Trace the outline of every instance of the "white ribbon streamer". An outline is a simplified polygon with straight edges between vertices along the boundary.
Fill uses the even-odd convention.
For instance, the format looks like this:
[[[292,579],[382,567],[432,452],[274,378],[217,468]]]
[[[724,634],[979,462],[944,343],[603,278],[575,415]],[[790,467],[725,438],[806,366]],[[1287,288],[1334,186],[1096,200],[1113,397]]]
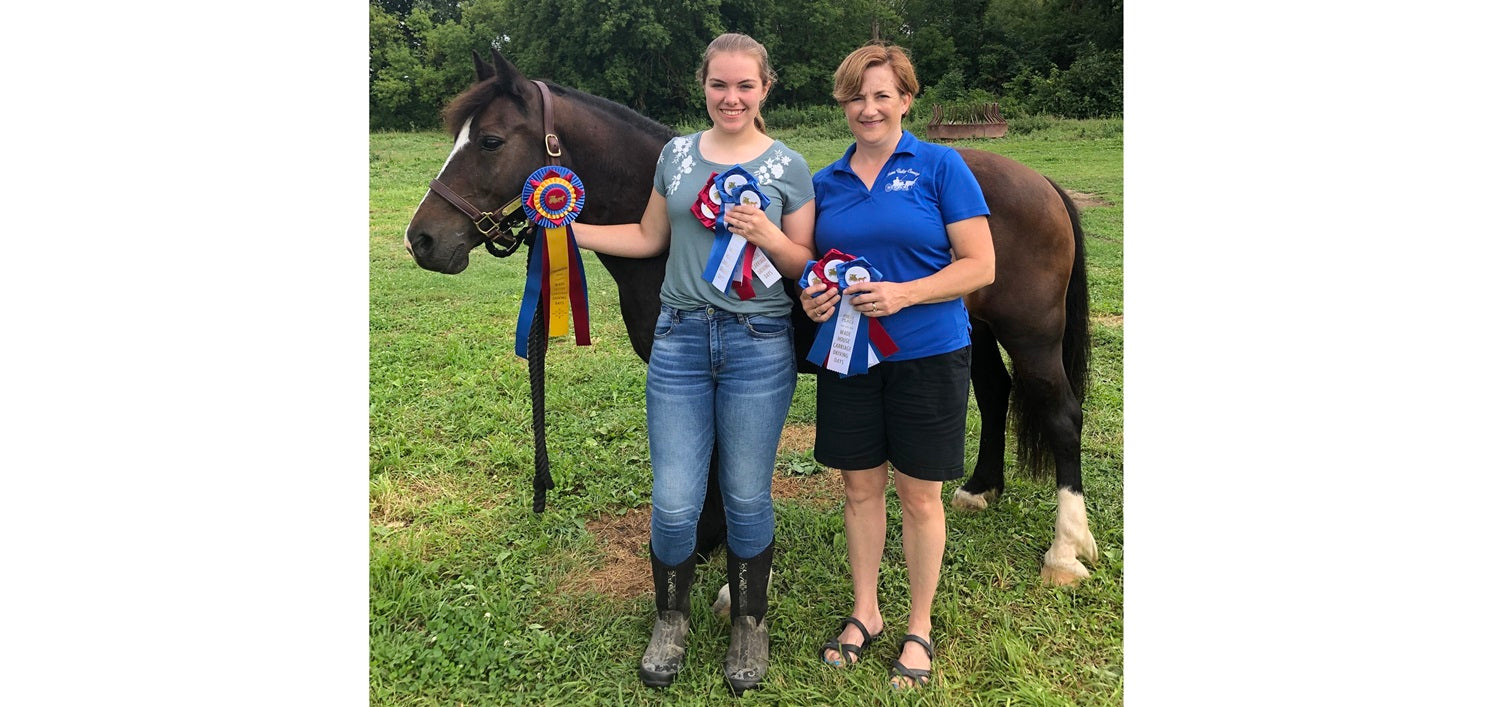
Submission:
[[[714,277],[712,284],[721,291],[726,290],[733,273],[735,265],[747,241],[741,236],[731,233],[730,242],[722,256]]]
[[[836,315],[836,327],[828,359],[825,365],[827,369],[843,374],[848,374],[857,332],[862,316],[852,305],[850,296],[842,296],[839,309]]]
[[[768,287],[774,286],[781,276],[779,272],[775,266],[758,246],[755,251],[753,261],[753,273]]]

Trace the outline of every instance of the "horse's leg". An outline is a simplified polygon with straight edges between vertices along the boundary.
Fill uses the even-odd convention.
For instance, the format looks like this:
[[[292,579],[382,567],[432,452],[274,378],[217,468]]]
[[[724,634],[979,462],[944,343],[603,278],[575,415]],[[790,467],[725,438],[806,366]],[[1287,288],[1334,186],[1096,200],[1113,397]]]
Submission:
[[[695,550],[701,564],[709,561],[714,550],[726,540],[727,526],[720,487],[717,463],[718,455],[717,442],[715,442],[709,465],[709,475],[705,500],[699,519],[696,533]]]
[[[1054,539],[1049,550],[1045,554],[1041,577],[1047,583],[1062,586],[1071,585],[1089,576],[1089,571],[1079,562],[1078,557],[1094,563],[1097,558],[1097,544],[1090,529],[1081,480],[1080,456],[1081,410],[1074,398],[1067,393],[1060,404],[1061,412],[1051,424],[1050,429],[1056,464],[1057,496],[1057,510]]]
[[[1057,510],[1054,538],[1045,556],[1041,576],[1046,583],[1063,586],[1074,584],[1090,575],[1080,559],[1095,562],[1097,555],[1096,542],[1090,530],[1083,492],[1080,463],[1082,420],[1081,406],[1073,392],[1058,351],[1040,350],[1014,359],[1025,416],[1020,428],[1027,427],[1028,444],[1040,453],[1031,455],[1039,461],[1046,450],[1055,464],[1057,495]]]
[[[972,476],[960,487],[955,490],[951,503],[954,508],[962,510],[981,510],[998,497],[1003,487],[1004,461],[1009,394],[1011,390],[1011,378],[1002,360],[997,341],[988,324],[981,319],[972,319],[972,349],[971,378],[981,422],[977,461]]]
[[[695,548],[699,563],[710,562],[713,551],[727,538],[727,520],[725,515],[719,483],[717,461],[717,442],[715,442],[709,468],[708,490],[703,508],[699,518]],[[712,608],[714,613],[727,618],[731,604],[728,583],[721,586]]]

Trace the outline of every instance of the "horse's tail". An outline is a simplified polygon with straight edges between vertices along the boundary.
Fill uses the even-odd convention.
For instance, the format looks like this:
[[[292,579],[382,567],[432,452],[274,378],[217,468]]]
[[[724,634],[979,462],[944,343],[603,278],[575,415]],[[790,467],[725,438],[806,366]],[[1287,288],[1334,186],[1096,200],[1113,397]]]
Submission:
[[[1062,341],[1062,359],[1074,396],[1078,402],[1084,402],[1091,343],[1089,325],[1089,301],[1084,232],[1080,223],[1078,210],[1069,195],[1057,184],[1049,180],[1059,194],[1069,214],[1074,235],[1075,254],[1071,278],[1067,288],[1065,332]]]
[[[1068,194],[1052,180],[1048,180],[1058,193],[1070,217],[1074,239],[1074,258],[1070,279],[1066,289],[1064,331],[1062,337],[1062,364],[1078,409],[1083,402],[1087,382],[1090,346],[1088,287],[1085,259],[1084,233],[1080,223],[1078,211]],[[1048,479],[1055,470],[1048,416],[1053,415],[1058,402],[1031,393],[1024,387],[1015,386],[1009,402],[1009,410],[1017,436],[1017,457],[1019,469],[1034,479]]]

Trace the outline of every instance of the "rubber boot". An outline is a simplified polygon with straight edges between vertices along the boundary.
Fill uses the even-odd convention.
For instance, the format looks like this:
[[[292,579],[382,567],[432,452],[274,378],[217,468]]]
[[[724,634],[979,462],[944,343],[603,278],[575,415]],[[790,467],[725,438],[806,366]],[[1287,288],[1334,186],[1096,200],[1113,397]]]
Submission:
[[[660,561],[652,547],[651,558],[657,614],[649,643],[642,657],[639,673],[640,680],[649,687],[665,687],[670,685],[684,663],[690,627],[690,594],[696,563],[696,553],[674,567]]]
[[[769,636],[765,618],[768,606],[768,591],[774,542],[753,558],[741,558],[729,551],[726,556],[731,602],[731,638],[724,669],[726,679],[736,695],[759,686],[769,667]]]

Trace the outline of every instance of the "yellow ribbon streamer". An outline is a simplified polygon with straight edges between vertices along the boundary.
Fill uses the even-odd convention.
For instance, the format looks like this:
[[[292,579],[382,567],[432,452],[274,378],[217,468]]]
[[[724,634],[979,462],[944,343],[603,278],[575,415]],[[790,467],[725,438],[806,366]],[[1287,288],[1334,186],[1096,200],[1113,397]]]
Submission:
[[[549,284],[550,290],[548,336],[558,336],[567,334],[569,329],[570,296],[569,283],[569,265],[567,233],[566,228],[550,228],[545,230],[547,240],[549,264]]]

